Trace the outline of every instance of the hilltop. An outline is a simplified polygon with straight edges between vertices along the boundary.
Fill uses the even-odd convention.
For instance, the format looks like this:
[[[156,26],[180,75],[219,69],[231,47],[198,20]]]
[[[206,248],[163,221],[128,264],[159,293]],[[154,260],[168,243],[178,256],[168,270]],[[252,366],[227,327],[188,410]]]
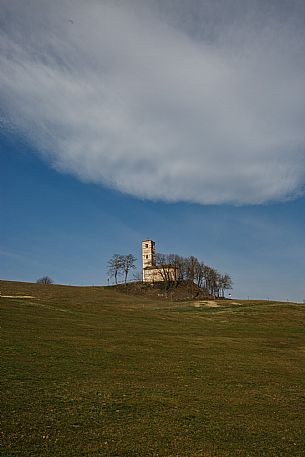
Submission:
[[[6,457],[21,456],[54,456],[157,457],[271,457],[286,456],[299,457],[305,454],[304,436],[305,431],[304,395],[305,385],[304,350],[305,346],[305,306],[290,303],[234,301],[215,302],[210,300],[172,302],[161,297],[135,296],[112,287],[78,287],[8,282],[0,281],[0,303],[3,363],[1,396],[2,442],[0,454]]]
[[[205,290],[197,286],[194,282],[188,281],[182,281],[177,283],[173,282],[172,283],[160,282],[151,283],[145,282],[132,282],[125,284],[116,285],[111,287],[119,292],[136,296],[140,296],[162,300],[179,301],[184,301],[206,299],[213,298],[207,294]]]

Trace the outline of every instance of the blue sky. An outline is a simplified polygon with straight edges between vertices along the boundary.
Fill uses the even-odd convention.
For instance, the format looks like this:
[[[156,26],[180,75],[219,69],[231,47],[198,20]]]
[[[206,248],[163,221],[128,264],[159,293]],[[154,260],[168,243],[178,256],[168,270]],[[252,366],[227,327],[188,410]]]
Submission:
[[[54,171],[30,148],[19,138],[7,138],[1,137],[1,196],[1,213],[4,217],[1,226],[1,279],[32,281],[46,274],[59,283],[72,284],[107,284],[106,263],[113,253],[133,253],[140,259],[141,239],[154,238],[159,252],[175,252],[185,256],[192,254],[223,272],[230,272],[234,281],[233,295],[240,297],[292,299],[299,300],[304,299],[305,247],[304,237],[305,227],[304,198],[292,202],[238,207],[229,205],[204,205],[181,203],[173,204],[147,201],[130,197],[98,185],[83,183],[71,176]]]
[[[2,1],[0,64],[0,115],[1,205],[0,278],[33,282],[42,275],[49,275],[59,284],[107,284],[106,263],[113,253],[134,253],[139,260],[141,239],[154,238],[159,252],[174,252],[184,256],[193,255],[234,278],[233,295],[238,297],[290,299],[302,301],[305,297],[305,215],[304,211],[305,153],[304,113],[305,109],[304,7],[301,2],[267,2],[128,1],[74,2],[41,2],[30,0],[26,8],[20,0]]]

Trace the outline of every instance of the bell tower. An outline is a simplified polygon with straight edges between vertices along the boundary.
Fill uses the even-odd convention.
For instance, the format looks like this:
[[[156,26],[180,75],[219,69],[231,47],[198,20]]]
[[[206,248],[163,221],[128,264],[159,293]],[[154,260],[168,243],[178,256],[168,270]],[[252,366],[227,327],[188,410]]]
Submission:
[[[156,263],[156,261],[155,242],[151,240],[146,240],[142,241],[142,258],[143,270],[148,267],[155,267]]]

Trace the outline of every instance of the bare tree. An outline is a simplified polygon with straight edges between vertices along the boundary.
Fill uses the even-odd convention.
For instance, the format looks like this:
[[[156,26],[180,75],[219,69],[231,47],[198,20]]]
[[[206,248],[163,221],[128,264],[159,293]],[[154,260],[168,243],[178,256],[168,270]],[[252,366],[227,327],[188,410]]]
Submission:
[[[168,263],[172,268],[173,274],[173,278],[176,283],[176,284],[181,281],[183,280],[184,274],[184,258],[176,254],[168,254],[167,259]]]
[[[108,264],[108,273],[110,277],[114,277],[115,281],[115,284],[117,284],[118,275],[122,272],[123,264],[123,256],[122,256],[118,254],[114,254],[109,260],[107,266]]]
[[[231,277],[227,273],[223,275],[220,275],[219,282],[219,286],[221,294],[221,295],[224,299],[225,294],[225,290],[232,289],[233,283]]]
[[[156,256],[156,266],[159,267],[159,271],[162,278],[164,282],[168,284],[170,282],[171,278],[169,274],[169,268],[170,266],[168,260],[168,255],[160,253],[157,253]]]
[[[195,282],[200,268],[200,264],[197,258],[193,256],[191,256],[186,259],[186,271],[187,279],[190,281]]]
[[[197,284],[199,276],[200,266],[200,264],[197,258],[193,256],[187,257],[189,258],[184,259],[184,265],[185,279],[187,280],[191,287],[191,295],[194,296],[194,287],[195,283]]]
[[[195,281],[198,287],[202,288],[204,279],[204,268],[205,266],[203,262],[201,262],[197,261],[195,265]]]
[[[44,276],[42,277],[38,279],[37,279],[36,283],[39,284],[53,284],[53,280],[49,277],[48,276]]]
[[[216,297],[219,295],[219,281],[220,273],[216,270],[208,265],[204,265],[203,269],[204,281],[204,285],[209,295],[213,295],[211,296]]]
[[[132,254],[128,254],[128,255],[121,256],[122,267],[121,265],[121,267],[124,272],[124,280],[126,286],[128,274],[131,269],[135,269],[136,268],[135,265],[136,259]]]

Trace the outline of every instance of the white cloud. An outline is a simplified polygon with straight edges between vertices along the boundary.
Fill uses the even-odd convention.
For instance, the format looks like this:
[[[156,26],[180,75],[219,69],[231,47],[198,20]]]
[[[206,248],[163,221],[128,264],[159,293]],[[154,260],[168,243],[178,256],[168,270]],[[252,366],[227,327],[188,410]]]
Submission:
[[[274,17],[259,26],[251,16],[247,22],[216,24],[210,19],[199,27],[195,20],[185,28],[182,21],[172,21],[157,9],[155,4],[132,1],[70,1],[7,0],[3,5],[3,31],[1,35],[0,76],[0,99],[9,119],[58,170],[72,173],[83,180],[100,183],[142,198],[205,203],[258,203],[295,197],[303,192],[305,179],[305,134],[304,123],[305,101],[305,59],[304,38],[291,16],[285,25]],[[214,32],[213,39],[207,39],[209,30]]]

